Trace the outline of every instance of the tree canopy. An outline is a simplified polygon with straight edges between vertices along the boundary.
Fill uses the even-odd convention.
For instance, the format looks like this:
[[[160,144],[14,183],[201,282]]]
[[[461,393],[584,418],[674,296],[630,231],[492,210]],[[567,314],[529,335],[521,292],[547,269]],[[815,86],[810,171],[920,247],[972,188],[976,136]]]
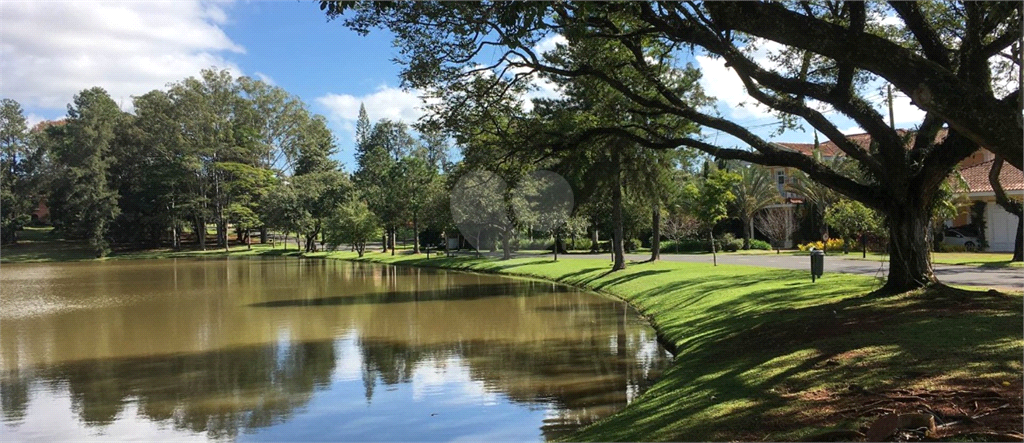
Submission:
[[[927,251],[927,221],[942,183],[959,162],[984,145],[1019,169],[1024,161],[1019,76],[1021,6],[1001,2],[881,3],[841,2],[782,3],[658,2],[459,3],[425,2],[382,3],[322,1],[321,8],[360,33],[382,26],[395,34],[405,84],[443,96],[460,94],[489,71],[488,97],[500,96],[531,81],[537,74],[599,82],[624,99],[621,116],[672,118],[731,134],[747,146],[720,147],[695,134],[682,134],[654,125],[639,125],[633,130],[616,126],[596,128],[564,141],[566,146],[576,146],[587,137],[612,133],[654,149],[694,148],[719,157],[801,169],[809,178],[885,214],[893,242],[888,290],[902,291],[935,281]],[[851,176],[809,156],[781,148],[734,121],[721,116],[672,87],[689,56],[702,54],[723,59],[741,79],[749,96],[781,115],[786,129],[806,124],[827,137],[845,156],[856,161],[863,176]],[[870,105],[865,93],[887,83],[911,97],[926,114],[910,140]],[[564,38],[568,47],[602,47],[570,65],[539,50],[538,42],[557,34]],[[847,138],[828,115],[832,111],[851,118],[872,137],[870,143],[859,144]],[[766,62],[755,57],[758,47],[770,52]],[[651,48],[666,48],[653,56]]]

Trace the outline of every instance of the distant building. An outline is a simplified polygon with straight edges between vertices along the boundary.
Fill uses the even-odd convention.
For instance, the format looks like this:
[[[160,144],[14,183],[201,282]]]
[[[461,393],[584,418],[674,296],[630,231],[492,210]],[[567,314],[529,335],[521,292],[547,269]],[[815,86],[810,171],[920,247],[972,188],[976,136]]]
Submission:
[[[962,161],[958,167],[968,186],[968,197],[972,202],[979,201],[985,202],[985,218],[986,222],[985,237],[989,244],[989,251],[1002,252],[1012,252],[1016,237],[1017,217],[1007,212],[995,202],[994,192],[988,178],[988,174],[994,159],[994,154],[986,149],[981,149]],[[791,192],[787,185],[793,183],[793,169],[786,167],[771,167],[771,172],[776,181],[780,194],[784,200],[780,207],[791,207],[804,202],[804,197]],[[1002,169],[999,180],[1008,196],[1019,200],[1024,198],[1024,173],[1007,163]],[[783,149],[812,156],[816,147],[813,143],[797,143],[779,142],[773,144]],[[827,160],[833,157],[845,155],[834,142],[828,141],[818,144],[817,148],[823,159]],[[948,226],[962,226],[970,223],[969,209],[965,206],[955,220],[946,221]],[[848,135],[849,140],[866,149],[871,144],[871,136],[867,134]],[[936,136],[938,140],[944,139],[947,131],[943,130]],[[910,131],[898,130],[902,136]],[[787,242],[787,247],[793,246]]]
[[[1013,252],[1016,236],[1016,230],[1018,226],[1018,220],[1016,216],[1006,211],[995,202],[995,194],[989,179],[989,173],[995,157],[991,152],[985,150],[980,152],[988,159],[972,165],[960,168],[960,172],[967,184],[969,190],[968,197],[972,202],[981,201],[986,202],[984,215],[985,221],[985,238],[989,245],[988,251],[1005,252]],[[1006,162],[1000,172],[999,181],[1009,198],[1024,199],[1024,173]],[[957,218],[948,222],[949,226],[962,226],[971,223],[969,212],[965,209]]]
[[[46,196],[41,197],[36,209],[32,212],[31,217],[33,223],[50,224],[50,213],[48,207],[46,203]]]

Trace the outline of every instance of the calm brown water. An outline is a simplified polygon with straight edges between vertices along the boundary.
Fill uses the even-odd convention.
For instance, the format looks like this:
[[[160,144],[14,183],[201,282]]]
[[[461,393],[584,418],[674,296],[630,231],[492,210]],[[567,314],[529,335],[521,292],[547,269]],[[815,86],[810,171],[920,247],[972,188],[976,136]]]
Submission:
[[[555,284],[482,275],[322,260],[289,258],[132,261],[1,266],[0,271],[0,440],[186,440],[190,439],[376,441],[529,441],[557,437],[623,408],[645,389],[668,363],[668,354],[656,344],[654,331],[621,302]]]

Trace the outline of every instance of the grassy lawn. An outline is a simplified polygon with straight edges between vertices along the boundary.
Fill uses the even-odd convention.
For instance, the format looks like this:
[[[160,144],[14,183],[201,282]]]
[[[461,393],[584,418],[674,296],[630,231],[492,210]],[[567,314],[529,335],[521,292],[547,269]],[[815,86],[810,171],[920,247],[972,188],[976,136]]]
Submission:
[[[939,413],[957,415],[957,409],[978,410],[971,399],[995,394],[1007,413],[989,415],[973,427],[1007,432],[1021,430],[1022,353],[1024,346],[1021,294],[1009,295],[941,288],[887,297],[870,295],[879,283],[871,278],[832,274],[812,285],[803,272],[736,266],[665,262],[632,264],[624,272],[608,273],[610,265],[602,260],[566,260],[554,262],[547,258],[524,258],[507,261],[463,257],[426,259],[421,256],[368,253],[364,261],[438,267],[549,279],[612,294],[629,301],[651,320],[664,342],[677,351],[674,365],[653,388],[623,411],[581,431],[571,440],[628,441],[776,440],[823,439],[830,430],[842,440],[854,438],[884,411],[911,412],[926,406]],[[348,252],[316,255],[355,260],[355,255]],[[953,426],[942,429],[945,435],[969,430]]]

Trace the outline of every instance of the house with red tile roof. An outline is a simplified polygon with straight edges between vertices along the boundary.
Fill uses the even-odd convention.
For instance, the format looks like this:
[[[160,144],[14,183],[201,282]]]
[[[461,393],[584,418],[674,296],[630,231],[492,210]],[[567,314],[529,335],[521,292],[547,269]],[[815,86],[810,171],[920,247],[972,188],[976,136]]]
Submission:
[[[989,244],[989,251],[1008,252],[1013,251],[1018,225],[1018,220],[1016,216],[1006,211],[996,203],[994,190],[989,179],[989,175],[995,156],[986,150],[981,157],[984,158],[986,153],[989,158],[978,163],[961,166],[960,173],[966,183],[969,190],[967,196],[971,202],[981,201],[985,203],[984,214],[985,222],[985,238]],[[1008,197],[1019,200],[1024,199],[1024,172],[1005,163],[1000,172],[999,181]],[[950,226],[962,226],[970,223],[969,215],[965,209],[958,217],[950,222]]]
[[[1016,216],[1007,212],[995,202],[994,192],[988,178],[995,155],[985,149],[981,149],[960,163],[960,172],[967,184],[968,190],[967,196],[971,202],[980,201],[985,202],[986,238],[989,244],[989,251],[1012,252],[1016,235],[1018,221]],[[1001,171],[999,181],[1010,198],[1024,199],[1024,173],[1006,163]],[[793,206],[803,202],[803,197],[789,191],[786,185],[793,182],[792,168],[782,167],[771,167],[771,173],[775,177],[780,194],[785,200],[785,204],[779,206]],[[773,144],[784,149],[809,155],[814,155],[815,143],[798,143],[778,142]],[[823,159],[845,155],[834,142],[828,141],[818,144],[817,148]],[[866,149],[871,143],[870,134],[854,134],[847,136],[852,142]],[[950,226],[962,226],[970,223],[968,206],[962,209],[960,216],[946,223]],[[937,136],[937,141],[946,137],[946,131],[942,129]],[[900,135],[907,135],[909,131],[899,129]]]

